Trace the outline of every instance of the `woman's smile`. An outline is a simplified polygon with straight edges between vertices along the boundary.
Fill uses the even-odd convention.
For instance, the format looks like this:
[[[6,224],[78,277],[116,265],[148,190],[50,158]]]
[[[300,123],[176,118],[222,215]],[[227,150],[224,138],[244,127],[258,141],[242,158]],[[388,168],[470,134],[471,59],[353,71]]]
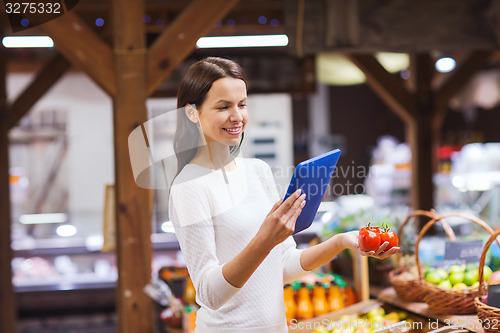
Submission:
[[[223,129],[227,134],[232,135],[240,135],[242,127],[240,126],[236,127],[231,127],[223,128]]]

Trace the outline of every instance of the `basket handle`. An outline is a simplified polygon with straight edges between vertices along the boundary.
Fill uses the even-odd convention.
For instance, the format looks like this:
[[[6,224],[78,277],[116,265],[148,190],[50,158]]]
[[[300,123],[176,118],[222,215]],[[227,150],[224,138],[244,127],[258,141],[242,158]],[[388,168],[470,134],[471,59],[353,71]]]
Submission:
[[[415,250],[416,264],[419,276],[419,280],[423,279],[422,273],[419,256],[418,254],[419,250],[419,244],[421,240],[430,228],[437,222],[441,223],[446,233],[451,241],[455,241],[456,237],[451,227],[446,221],[442,220],[441,215],[432,219],[424,225],[420,232],[417,240],[415,246]]]
[[[401,239],[403,234],[403,230],[410,220],[411,220],[415,217],[420,216],[425,216],[429,218],[430,219],[437,217],[437,213],[433,210],[429,211],[421,210],[416,210],[409,214],[400,226],[397,234],[399,239]],[[402,267],[401,259],[402,255],[400,251],[398,251],[395,255],[394,257],[398,267]]]
[[[497,244],[498,242],[497,238],[500,234],[500,229],[497,229],[490,237],[484,247],[483,250],[480,260],[478,270],[479,270],[479,274],[478,279],[480,288],[480,294],[485,296],[486,292],[486,288],[487,284],[483,283],[484,281],[484,268],[486,256],[488,250],[493,241],[497,240]]]

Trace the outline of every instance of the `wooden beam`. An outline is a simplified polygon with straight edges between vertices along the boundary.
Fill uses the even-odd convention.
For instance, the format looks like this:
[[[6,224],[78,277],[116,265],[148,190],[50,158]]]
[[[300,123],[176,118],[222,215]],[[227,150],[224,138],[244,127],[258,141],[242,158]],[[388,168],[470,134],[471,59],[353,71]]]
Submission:
[[[412,153],[411,170],[410,206],[414,209],[429,210],[434,208],[434,194],[433,175],[436,168],[435,151],[437,150],[439,133],[435,133],[432,129],[432,120],[435,114],[434,101],[434,96],[431,85],[432,80],[434,73],[434,62],[428,53],[420,53],[410,55],[410,69],[412,85],[414,89],[415,105],[416,112],[413,121],[408,124],[406,129],[407,139]]]
[[[348,53],[344,55],[363,71],[366,76],[367,83],[388,106],[406,123],[408,123],[412,121],[416,112],[415,109],[415,102],[414,98],[405,87],[402,79],[386,71],[373,55]]]
[[[11,106],[11,111],[7,120],[7,125],[9,129],[15,126],[18,122],[32,107],[66,72],[72,65],[59,53],[49,61],[30,84],[17,98]]]
[[[221,20],[239,0],[194,0],[176,19],[156,41],[150,48],[149,59],[149,69],[148,95],[151,95],[157,88],[172,72],[195,48],[197,40],[208,33],[220,19]]]
[[[130,161],[128,145],[128,137],[132,130],[147,121],[146,101],[147,97],[147,68],[146,63],[147,57],[143,19],[143,1],[131,0],[112,0],[112,9],[114,57],[116,80],[116,94],[113,100],[115,175],[115,188],[117,244],[118,281],[117,294],[118,325],[120,333],[154,333],[155,326],[153,301],[144,293],[144,288],[151,280],[152,247],[150,238],[152,229],[149,191],[139,188],[135,183]]]
[[[113,55],[109,46],[80,18],[72,11],[61,16],[42,25],[41,27],[54,41],[55,47],[76,67],[84,71],[107,93],[112,97],[116,92],[114,77]]]
[[[12,261],[11,238],[11,218],[10,199],[9,176],[9,150],[8,129],[6,119],[7,109],[6,72],[6,60],[4,48],[0,46],[0,332],[4,333],[16,333],[16,328],[17,302],[12,282],[11,259]],[[3,20],[0,14],[0,37],[2,37]]]
[[[447,106],[450,99],[462,89],[479,70],[484,69],[488,60],[494,51],[487,50],[489,51],[477,51],[472,53],[461,62],[449,75],[437,89],[435,95],[436,108],[438,109],[434,122],[434,128],[440,128],[446,114]]]

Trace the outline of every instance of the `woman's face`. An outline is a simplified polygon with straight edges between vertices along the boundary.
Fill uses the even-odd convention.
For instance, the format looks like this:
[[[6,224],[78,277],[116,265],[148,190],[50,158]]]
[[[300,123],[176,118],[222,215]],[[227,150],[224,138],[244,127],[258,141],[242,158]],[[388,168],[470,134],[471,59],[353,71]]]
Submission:
[[[205,138],[207,142],[217,142],[232,145],[239,145],[243,131],[248,120],[247,105],[247,96],[246,85],[244,81],[240,79],[230,78],[223,78],[215,81],[212,85],[201,108],[198,108],[199,113],[199,117]]]

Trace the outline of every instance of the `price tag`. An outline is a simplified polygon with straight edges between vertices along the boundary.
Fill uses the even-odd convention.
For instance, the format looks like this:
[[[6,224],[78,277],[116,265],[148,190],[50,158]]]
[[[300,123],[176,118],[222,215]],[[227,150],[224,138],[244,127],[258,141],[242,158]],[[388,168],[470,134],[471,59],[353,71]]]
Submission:
[[[450,242],[446,242],[445,249],[444,260],[450,262],[462,263],[466,263],[473,262],[478,263],[482,254],[483,248],[483,240],[473,240],[471,241],[464,241]]]
[[[491,306],[498,307],[500,308],[500,284],[495,284],[497,285],[490,285],[488,288],[488,297],[487,304]]]

